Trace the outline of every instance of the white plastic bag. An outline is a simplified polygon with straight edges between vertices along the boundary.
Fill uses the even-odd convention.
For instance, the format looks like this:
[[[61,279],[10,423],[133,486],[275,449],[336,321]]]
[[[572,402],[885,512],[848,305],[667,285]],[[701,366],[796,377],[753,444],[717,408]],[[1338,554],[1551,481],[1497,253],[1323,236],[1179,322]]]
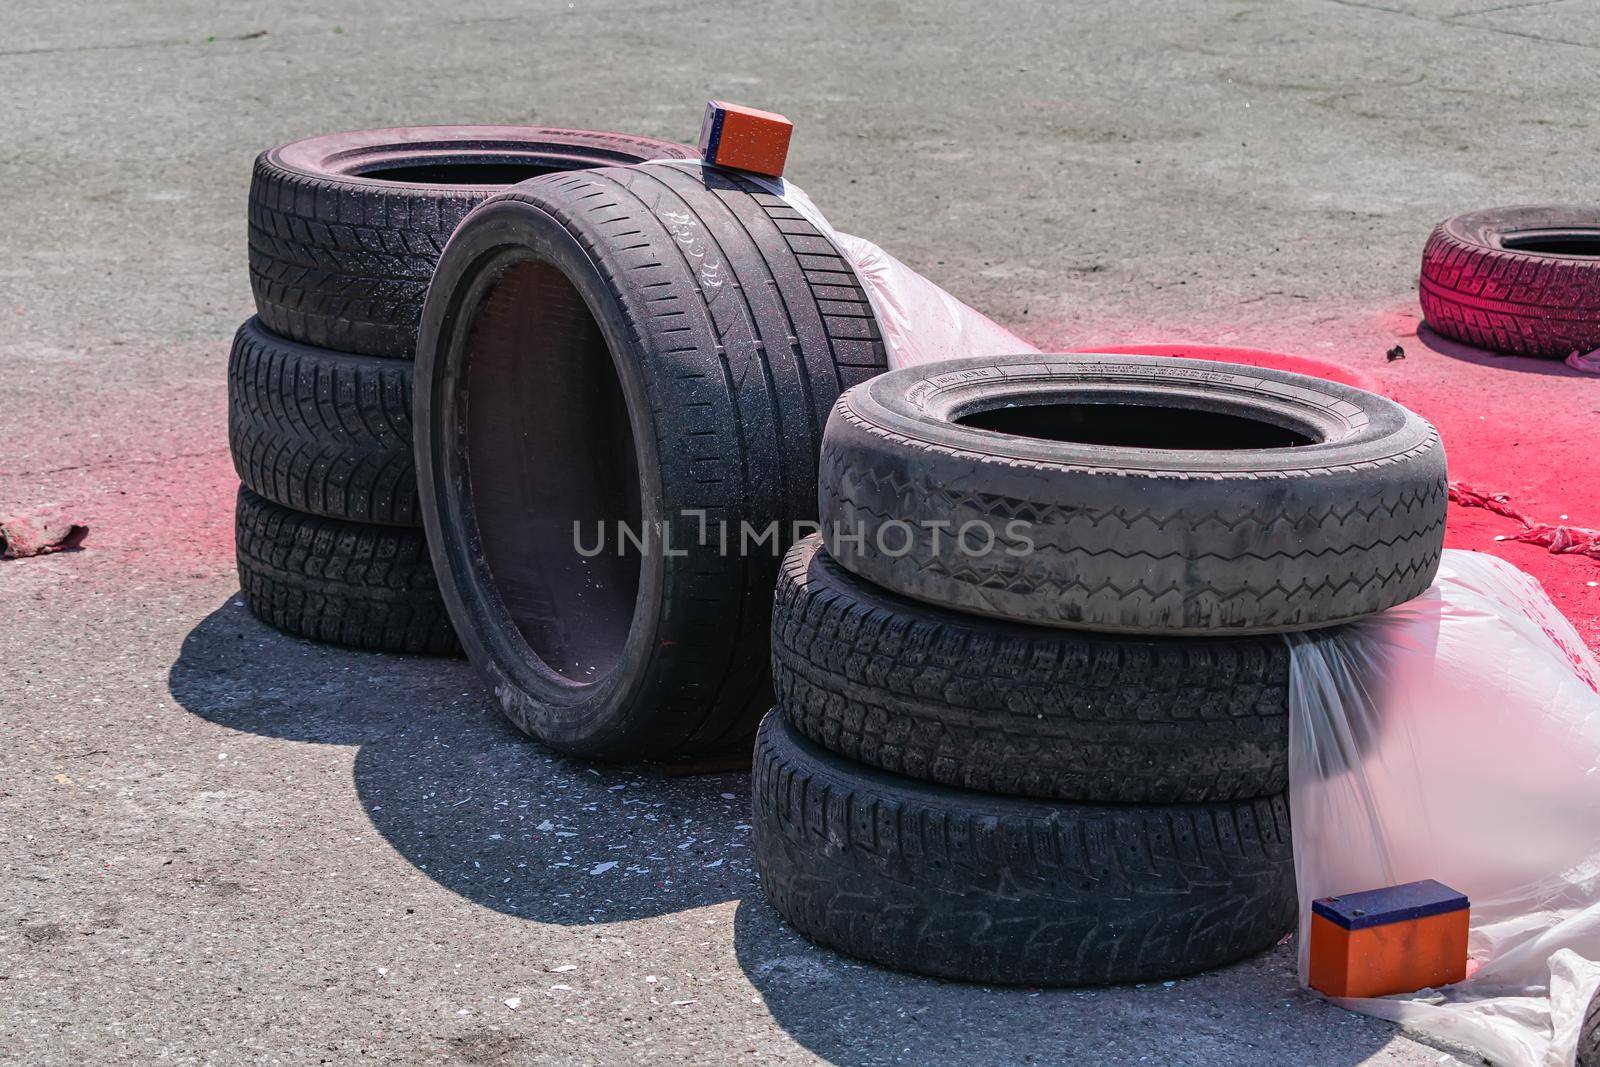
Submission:
[[[787,181],[744,173],[744,177],[782,199],[831,239],[853,266],[866,291],[887,350],[890,369],[925,364],[948,359],[1039,352],[1035,347],[959,300],[870,241],[835,230],[802,189]],[[644,165],[696,170],[706,165],[699,160],[658,160]]]
[[[1600,664],[1534,580],[1502,560],[1478,553],[1447,551],[1437,581],[1424,597],[1332,634],[1292,636],[1291,800],[1296,868],[1301,903],[1300,974],[1306,981],[1311,900],[1432,877],[1468,895],[1471,903],[1470,977],[1431,996],[1336,1000],[1340,1005],[1476,1048],[1499,1063],[1571,1065],[1584,1009],[1600,984],[1600,699]]]

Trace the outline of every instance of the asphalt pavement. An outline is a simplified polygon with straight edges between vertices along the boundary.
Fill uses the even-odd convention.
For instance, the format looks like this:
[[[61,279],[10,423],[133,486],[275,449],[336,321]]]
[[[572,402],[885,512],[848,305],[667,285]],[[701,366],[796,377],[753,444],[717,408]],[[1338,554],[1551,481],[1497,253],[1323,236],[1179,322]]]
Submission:
[[[979,988],[894,974],[815,948],[784,926],[762,899],[750,865],[747,775],[668,777],[563,759],[515,734],[465,663],[344,651],[282,636],[250,618],[236,597],[224,374],[229,336],[252,309],[245,263],[245,192],[254,153],[292,137],[336,129],[437,122],[538,123],[694,139],[705,100],[718,96],[784,112],[797,124],[789,172],[840,228],[868,237],[1040,345],[1184,339],[1301,351],[1396,380],[1445,357],[1416,348],[1415,273],[1423,237],[1438,218],[1488,203],[1591,198],[1600,13],[1579,0],[1528,3],[1323,0],[1081,3],[487,3],[222,3],[71,0],[0,13],[0,514],[56,505],[91,527],[81,551],[0,564],[0,1059],[22,1062],[288,1062],[1000,1064],[1426,1064],[1451,1056],[1296,989],[1291,946],[1219,973],[1143,987],[1055,991]],[[1392,367],[1380,355],[1400,334],[1414,356]]]

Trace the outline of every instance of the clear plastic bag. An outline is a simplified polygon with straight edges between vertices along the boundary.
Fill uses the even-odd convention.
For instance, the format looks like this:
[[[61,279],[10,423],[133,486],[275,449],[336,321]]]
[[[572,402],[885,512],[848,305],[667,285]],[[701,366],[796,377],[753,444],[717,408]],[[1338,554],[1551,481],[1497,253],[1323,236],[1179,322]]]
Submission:
[[[1472,904],[1469,977],[1443,990],[1386,998],[1336,1000],[1341,1005],[1478,1049],[1499,1063],[1571,1065],[1584,1010],[1600,983],[1600,695],[1600,664],[1533,579],[1502,560],[1478,553],[1446,551],[1438,579],[1424,597],[1333,633],[1292,635],[1290,771],[1296,869],[1301,902],[1300,975],[1306,979],[1311,900],[1431,877],[1467,894]]]

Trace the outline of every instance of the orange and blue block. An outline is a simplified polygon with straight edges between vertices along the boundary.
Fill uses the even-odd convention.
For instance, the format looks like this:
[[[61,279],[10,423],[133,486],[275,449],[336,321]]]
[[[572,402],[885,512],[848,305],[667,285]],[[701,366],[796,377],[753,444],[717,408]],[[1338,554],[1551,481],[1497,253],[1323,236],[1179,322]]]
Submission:
[[[1309,985],[1327,995],[1339,997],[1378,997],[1451,984],[1466,978],[1469,905],[1467,896],[1432,879],[1315,900],[1311,925]]]
[[[702,157],[707,163],[775,178],[782,176],[792,131],[792,123],[781,115],[713,99],[708,103],[700,135],[699,146]]]

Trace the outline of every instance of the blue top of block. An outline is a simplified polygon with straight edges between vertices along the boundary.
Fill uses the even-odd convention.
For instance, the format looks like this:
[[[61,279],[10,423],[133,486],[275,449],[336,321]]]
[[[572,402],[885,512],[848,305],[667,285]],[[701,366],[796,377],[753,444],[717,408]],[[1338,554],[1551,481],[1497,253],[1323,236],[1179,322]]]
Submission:
[[[713,100],[708,103],[704,117],[698,145],[702,158],[705,162],[714,164],[720,144],[726,112],[726,105],[723,101]]]
[[[1353,930],[1411,920],[1468,908],[1470,903],[1465,895],[1434,880],[1428,879],[1400,885],[1339,896],[1318,899],[1313,902],[1313,912],[1346,929]]]

